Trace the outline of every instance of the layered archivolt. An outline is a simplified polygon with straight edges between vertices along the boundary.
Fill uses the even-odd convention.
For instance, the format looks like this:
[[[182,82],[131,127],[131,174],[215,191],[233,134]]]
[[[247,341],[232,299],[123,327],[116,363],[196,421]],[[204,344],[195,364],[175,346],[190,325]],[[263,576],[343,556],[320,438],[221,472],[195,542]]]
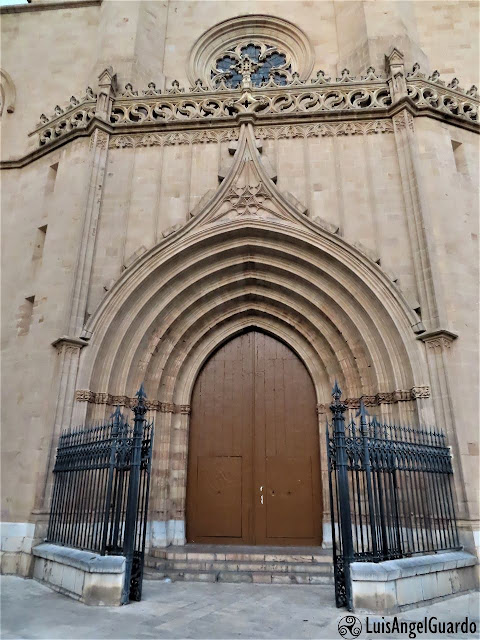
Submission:
[[[420,319],[380,267],[340,237],[322,229],[297,210],[266,175],[257,152],[252,125],[243,126],[231,171],[202,212],[131,266],[114,286],[87,325],[85,335],[91,339],[89,347],[83,350],[77,389],[130,396],[143,380],[150,400],[188,406],[196,376],[208,356],[225,341],[242,330],[256,327],[285,341],[305,362],[314,383],[319,404],[328,403],[332,381],[337,378],[348,397],[370,396],[424,385],[427,379],[423,354],[413,331]],[[262,187],[263,201],[239,215],[227,202],[230,192],[251,185]],[[105,412],[105,407],[97,407],[97,413]]]

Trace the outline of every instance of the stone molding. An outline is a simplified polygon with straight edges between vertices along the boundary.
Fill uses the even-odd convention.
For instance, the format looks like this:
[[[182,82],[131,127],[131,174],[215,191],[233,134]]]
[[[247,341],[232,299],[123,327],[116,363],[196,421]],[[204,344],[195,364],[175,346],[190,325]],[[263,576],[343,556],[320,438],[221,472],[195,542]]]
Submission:
[[[396,390],[392,392],[384,392],[373,395],[364,395],[358,398],[348,398],[344,401],[348,409],[358,409],[362,400],[365,406],[379,406],[383,404],[391,404],[410,401],[418,399],[430,398],[430,387],[426,385],[422,386],[415,386],[408,390]],[[330,404],[317,404],[317,414],[324,414],[328,412]]]
[[[79,402],[86,402],[97,405],[119,406],[129,408],[135,406],[137,401],[136,397],[132,397],[124,395],[116,395],[103,392],[95,392],[88,390],[77,390],[75,393],[75,400]],[[191,414],[191,405],[170,403],[153,400],[146,400],[147,410],[158,411],[162,413]]]
[[[214,142],[229,142],[233,140],[238,140],[239,132],[239,128],[229,128],[227,129],[172,132],[119,135],[110,136],[110,148],[129,148],[159,146],[167,146],[187,144],[199,144]]]
[[[128,128],[147,127],[151,130],[166,125],[181,130],[194,124],[222,124],[238,120],[245,114],[251,115],[259,124],[266,120],[277,122],[288,118],[324,120],[333,115],[336,119],[359,113],[374,117],[379,113],[386,117],[394,101],[390,84],[384,76],[377,75],[371,66],[365,76],[355,77],[346,69],[333,80],[320,71],[309,81],[303,81],[297,76],[285,86],[278,86],[273,79],[260,88],[236,89],[220,88],[212,90],[199,79],[187,92],[175,80],[166,92],[158,91],[153,81],[140,94],[128,83],[123,92],[112,97],[111,113],[107,119],[99,103],[100,97],[89,88],[81,99],[72,96],[66,106],[57,105],[52,116],[41,115],[39,126],[29,135],[37,135],[40,147],[48,145],[71,132],[85,130],[92,119],[100,113],[114,131]],[[403,98],[414,110],[432,110],[478,127],[478,94],[475,86],[466,92],[455,84],[447,86],[435,76],[427,77],[416,69],[406,77],[408,96]]]
[[[375,119],[377,120],[352,121],[337,123],[321,123],[268,126],[259,126],[255,127],[255,134],[257,138],[264,139],[300,138],[321,137],[330,137],[354,135],[368,135],[382,133],[393,133],[393,128],[392,119]]]

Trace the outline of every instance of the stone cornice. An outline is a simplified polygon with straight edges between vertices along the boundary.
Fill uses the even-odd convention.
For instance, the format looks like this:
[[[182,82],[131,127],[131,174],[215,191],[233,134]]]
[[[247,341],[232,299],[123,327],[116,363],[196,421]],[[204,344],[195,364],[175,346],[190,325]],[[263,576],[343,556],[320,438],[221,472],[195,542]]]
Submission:
[[[0,7],[0,14],[23,13],[44,11],[51,10],[66,9],[81,8],[91,6],[99,6],[103,0],[63,0],[65,1],[38,3],[20,4]]]
[[[355,78],[345,69],[340,77],[333,80],[320,71],[314,79],[304,82],[297,77],[286,86],[277,86],[271,78],[268,84],[258,88],[232,90],[224,86],[215,90],[204,86],[199,79],[187,92],[174,80],[171,88],[162,93],[153,82],[140,94],[128,83],[122,93],[115,92],[112,84],[111,103],[101,108],[102,92],[96,93],[89,87],[82,98],[71,97],[67,105],[55,107],[53,116],[48,117],[43,114],[37,127],[30,135],[37,135],[39,147],[22,158],[1,162],[0,168],[19,168],[67,142],[78,137],[91,135],[95,128],[100,127],[111,135],[141,133],[179,132],[230,128],[239,125],[246,118],[256,126],[338,123],[366,120],[392,119],[399,111],[407,109],[412,115],[432,117],[477,132],[479,131],[478,112],[479,102],[476,86],[467,91],[458,88],[458,81],[446,86],[435,74],[428,78],[416,69],[406,77],[404,95],[396,95],[391,80],[376,74],[370,67],[366,76]]]

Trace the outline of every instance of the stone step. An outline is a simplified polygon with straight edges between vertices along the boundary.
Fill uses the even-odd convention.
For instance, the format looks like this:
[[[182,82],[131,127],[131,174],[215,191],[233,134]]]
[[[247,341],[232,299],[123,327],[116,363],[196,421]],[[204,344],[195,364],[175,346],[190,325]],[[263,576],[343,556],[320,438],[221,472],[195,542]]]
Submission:
[[[144,579],[150,580],[192,581],[197,582],[249,583],[272,584],[333,584],[333,574],[326,573],[300,573],[274,572],[268,573],[263,571],[259,572],[253,571],[204,571],[200,570],[196,571],[191,570],[181,571],[165,571],[146,567],[144,573]]]
[[[231,562],[268,562],[297,564],[302,563],[325,563],[330,564],[332,560],[331,550],[323,550],[319,548],[294,548],[285,547],[281,548],[243,547],[231,547],[212,546],[209,550],[207,545],[187,545],[182,547],[175,547],[159,548],[150,550],[149,555],[158,559],[200,562],[226,561]]]
[[[178,581],[217,582],[239,582],[277,584],[333,584],[333,568],[331,552],[317,547],[275,547],[189,544],[181,547],[172,546],[161,549],[152,549],[145,559],[145,578]]]
[[[160,560],[147,556],[145,560],[145,564],[150,567],[162,571],[168,572],[175,571],[216,571],[282,573],[306,573],[331,575],[333,568],[332,563],[299,562],[291,563],[285,561],[269,562],[227,561],[209,560],[199,561],[195,558],[190,560],[170,560],[166,559]]]

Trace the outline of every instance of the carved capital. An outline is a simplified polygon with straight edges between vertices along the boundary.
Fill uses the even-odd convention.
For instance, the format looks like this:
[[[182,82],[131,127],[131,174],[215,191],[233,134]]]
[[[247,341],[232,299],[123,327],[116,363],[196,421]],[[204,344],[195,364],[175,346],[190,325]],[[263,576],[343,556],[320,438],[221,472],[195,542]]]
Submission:
[[[416,386],[411,388],[412,399],[425,398],[429,398],[430,396],[430,387],[428,386]]]
[[[62,336],[51,343],[59,352],[66,347],[70,348],[74,348],[75,350],[79,350],[88,345],[87,341],[80,338],[71,337],[67,336]]]
[[[424,333],[416,338],[425,343],[428,348],[437,352],[441,352],[446,349],[449,349],[451,344],[459,335],[451,331],[444,329],[439,329],[425,333]]]

